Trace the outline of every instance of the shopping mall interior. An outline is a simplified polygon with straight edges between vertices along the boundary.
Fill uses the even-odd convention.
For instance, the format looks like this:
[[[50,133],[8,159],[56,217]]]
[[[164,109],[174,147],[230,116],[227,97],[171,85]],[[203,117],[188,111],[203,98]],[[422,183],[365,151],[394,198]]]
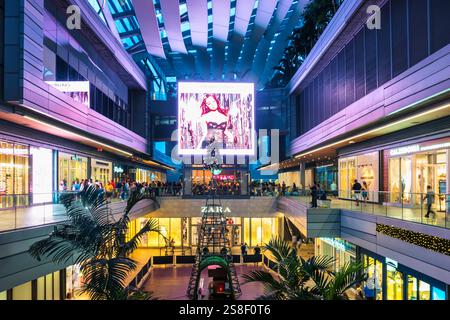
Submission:
[[[0,0],[0,300],[450,300],[450,132],[450,0]]]

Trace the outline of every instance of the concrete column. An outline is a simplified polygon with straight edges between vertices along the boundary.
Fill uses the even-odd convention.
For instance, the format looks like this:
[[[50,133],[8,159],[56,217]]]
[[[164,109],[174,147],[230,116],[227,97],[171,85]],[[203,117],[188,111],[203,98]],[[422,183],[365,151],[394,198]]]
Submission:
[[[300,181],[301,187],[300,189],[304,191],[305,189],[306,191],[305,180],[305,164],[304,162],[300,162],[299,168],[300,174]]]
[[[243,195],[247,195],[248,193],[248,183],[249,177],[247,172],[243,170],[241,172],[240,170],[241,178],[241,194]]]
[[[192,175],[192,168],[186,168],[185,166],[183,175],[184,177],[184,194],[187,195],[192,195],[192,179],[191,181]]]

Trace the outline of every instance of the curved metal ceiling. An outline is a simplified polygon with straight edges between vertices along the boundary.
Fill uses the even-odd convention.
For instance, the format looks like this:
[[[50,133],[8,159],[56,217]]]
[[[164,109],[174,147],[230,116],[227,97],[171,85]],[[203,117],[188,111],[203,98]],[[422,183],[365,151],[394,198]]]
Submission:
[[[255,82],[261,89],[273,73],[272,69],[278,62],[281,57],[289,35],[296,26],[300,24],[301,13],[308,0],[88,0],[108,3],[107,8],[103,8],[103,15],[110,25],[113,18],[117,30],[112,30],[114,34],[119,36],[126,50],[140,61],[147,55],[151,62],[157,64],[156,68],[168,77],[176,77],[180,79],[207,80],[242,80]]]

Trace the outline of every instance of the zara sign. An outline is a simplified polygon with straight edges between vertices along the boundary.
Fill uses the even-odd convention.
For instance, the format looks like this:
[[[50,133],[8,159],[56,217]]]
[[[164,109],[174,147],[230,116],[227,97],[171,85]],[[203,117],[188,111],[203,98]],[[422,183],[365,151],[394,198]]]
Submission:
[[[202,207],[201,208],[201,213],[207,213],[211,212],[216,213],[231,213],[231,211],[228,206],[224,208],[221,206],[204,206]]]

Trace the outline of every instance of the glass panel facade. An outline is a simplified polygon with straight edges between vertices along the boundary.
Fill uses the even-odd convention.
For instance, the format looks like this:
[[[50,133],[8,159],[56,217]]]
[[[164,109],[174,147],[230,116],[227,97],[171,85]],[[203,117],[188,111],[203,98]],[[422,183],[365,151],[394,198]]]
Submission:
[[[69,154],[63,153],[59,153],[58,158],[58,171],[59,191],[65,191],[70,190],[72,185],[74,181],[78,180],[79,182],[83,179],[87,179],[87,158]]]
[[[47,203],[52,201],[53,182],[53,165],[50,165],[53,161],[52,157],[53,151],[49,149],[36,147],[31,147],[30,149],[32,168],[32,190],[32,200],[33,204],[43,203]]]
[[[403,274],[396,269],[388,265],[387,268],[387,300],[403,300]]]
[[[15,206],[25,206],[29,204],[29,146],[2,141],[0,141],[0,209]]]
[[[13,288],[12,291],[12,300],[32,300],[32,281],[28,282]]]

